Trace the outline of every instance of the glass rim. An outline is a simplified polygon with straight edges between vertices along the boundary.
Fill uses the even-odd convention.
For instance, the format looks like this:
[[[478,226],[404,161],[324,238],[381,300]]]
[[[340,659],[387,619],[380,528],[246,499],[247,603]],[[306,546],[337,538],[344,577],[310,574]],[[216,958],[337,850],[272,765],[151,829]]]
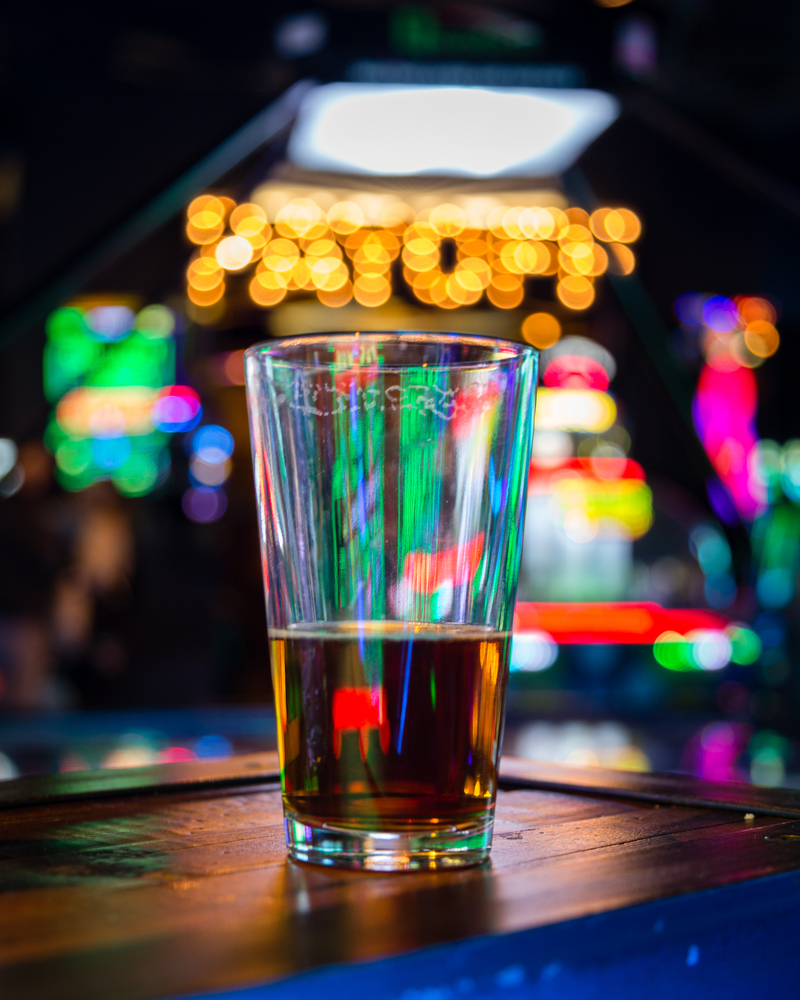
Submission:
[[[485,368],[495,368],[526,357],[537,358],[540,352],[531,345],[502,338],[442,331],[408,330],[371,331],[351,331],[320,332],[259,342],[245,349],[244,358],[260,359],[268,356],[273,364],[288,368],[315,371],[353,368],[353,361],[338,361],[334,358],[316,361],[286,356],[289,350],[306,348],[315,341],[324,346],[354,344],[385,343],[390,337],[394,342],[448,344],[458,343],[480,348],[488,353],[485,359],[454,360],[443,364],[396,360],[380,364],[370,362],[358,366],[366,370],[374,368],[384,372],[405,370],[424,366],[429,370],[448,369],[471,370]],[[500,356],[488,357],[490,350],[501,352]]]

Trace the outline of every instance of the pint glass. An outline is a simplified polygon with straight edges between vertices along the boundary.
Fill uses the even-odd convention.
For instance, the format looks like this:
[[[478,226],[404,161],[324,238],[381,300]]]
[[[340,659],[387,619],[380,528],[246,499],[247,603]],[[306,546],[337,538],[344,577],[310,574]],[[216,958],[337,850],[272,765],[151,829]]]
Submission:
[[[537,359],[535,350],[513,342],[449,334],[406,332],[307,336],[255,345],[246,352],[246,371],[287,843],[291,856],[302,861],[378,870],[456,867],[482,862],[490,850],[514,606],[531,448]]]

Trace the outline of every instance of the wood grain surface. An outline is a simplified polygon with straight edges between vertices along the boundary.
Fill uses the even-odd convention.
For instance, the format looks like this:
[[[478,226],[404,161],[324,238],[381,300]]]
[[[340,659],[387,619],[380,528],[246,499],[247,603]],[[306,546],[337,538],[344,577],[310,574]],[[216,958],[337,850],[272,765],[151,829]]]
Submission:
[[[117,798],[62,800],[4,809],[0,823],[0,995],[22,1000],[139,1000],[193,993],[280,978],[326,964],[387,956],[464,937],[511,932],[800,867],[800,825],[771,815],[745,820],[743,813],[680,805],[668,806],[581,794],[523,789],[499,792],[494,849],[490,864],[467,871],[414,874],[363,874],[296,864],[285,857],[279,785],[269,781],[246,787],[220,788],[191,784]],[[586,771],[575,772],[578,785]]]

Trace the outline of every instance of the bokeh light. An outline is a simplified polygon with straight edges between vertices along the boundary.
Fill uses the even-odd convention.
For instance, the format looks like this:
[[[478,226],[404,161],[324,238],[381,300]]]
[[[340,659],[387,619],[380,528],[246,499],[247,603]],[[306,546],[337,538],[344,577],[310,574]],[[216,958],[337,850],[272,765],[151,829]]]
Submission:
[[[628,209],[602,209],[590,216],[583,209],[521,203],[504,205],[496,195],[459,195],[454,201],[431,206],[426,196],[418,201],[417,208],[373,191],[343,192],[269,182],[238,206],[231,199],[213,194],[196,197],[187,210],[187,232],[199,247],[187,268],[187,309],[196,322],[211,324],[222,312],[228,290],[223,273],[242,271],[257,263],[247,280],[250,301],[263,308],[273,308],[296,293],[316,294],[319,303],[337,309],[353,299],[372,308],[385,303],[391,295],[392,261],[402,255],[403,277],[417,300],[446,309],[478,305],[484,294],[493,308],[514,309],[526,298],[525,276],[558,276],[556,290],[559,300],[570,309],[585,310],[595,301],[594,279],[608,271],[628,275],[636,264],[627,243],[639,238],[640,220]],[[758,363],[742,339],[741,354]],[[286,277],[285,282],[262,277],[266,272]],[[753,317],[763,317],[754,304]]]
[[[234,439],[228,430],[221,426],[212,424],[199,427],[192,436],[192,449],[196,456],[204,462],[212,464],[225,462],[233,454],[234,446]]]
[[[286,297],[288,279],[279,280],[279,276],[270,272],[256,274],[249,284],[249,293],[252,300],[259,306],[270,307],[276,305]]]
[[[231,213],[229,223],[233,233],[245,238],[263,235],[267,240],[270,234],[266,214],[262,207],[253,203],[246,203],[238,206]]]
[[[336,234],[352,234],[364,226],[364,213],[359,205],[351,201],[342,201],[334,204],[327,212],[327,220],[330,227]]]
[[[361,305],[372,308],[380,306],[387,302],[391,294],[391,285],[383,274],[374,273],[360,274],[353,284],[353,294],[357,302]]]
[[[561,326],[556,317],[549,313],[543,312],[538,312],[530,315],[523,321],[521,329],[524,339],[533,346],[542,349],[550,347],[558,341],[561,335]]]
[[[187,489],[182,498],[182,508],[187,518],[197,523],[206,524],[214,522],[220,519],[227,509],[227,496],[222,489],[198,486]]]
[[[465,229],[467,220],[464,211],[457,205],[448,203],[440,205],[431,210],[428,221],[438,235],[444,237],[455,237]]]
[[[175,433],[188,430],[197,425],[202,416],[202,407],[198,393],[192,387],[176,385],[162,390],[152,405],[150,415],[153,425],[159,430],[169,433]]]
[[[778,350],[780,339],[778,332],[772,322],[764,319],[756,319],[748,322],[744,332],[744,341],[748,350],[758,358],[769,358]]]
[[[607,246],[608,253],[607,262],[607,270],[616,275],[621,276],[626,276],[630,274],[635,270],[636,262],[635,254],[628,246],[616,243],[609,243]]]
[[[564,305],[573,310],[585,310],[593,303],[595,296],[595,290],[593,284],[588,278],[583,276],[568,275],[559,281],[556,290],[558,297]]]
[[[509,669],[513,672],[537,672],[545,670],[552,666],[556,661],[558,656],[558,646],[549,634],[541,630],[525,631],[514,631],[512,643]]]
[[[517,307],[521,304],[524,297],[524,291],[522,283],[518,278],[510,274],[494,274],[486,290],[487,297],[492,304],[501,309],[512,309]]]
[[[229,271],[241,270],[249,264],[253,258],[253,247],[243,236],[230,236],[222,240],[217,247],[215,256],[219,265]]]

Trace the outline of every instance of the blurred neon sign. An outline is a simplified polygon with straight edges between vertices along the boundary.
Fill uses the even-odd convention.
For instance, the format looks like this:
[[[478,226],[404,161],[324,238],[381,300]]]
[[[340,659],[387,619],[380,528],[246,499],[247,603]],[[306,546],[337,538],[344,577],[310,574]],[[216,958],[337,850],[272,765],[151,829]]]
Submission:
[[[202,410],[198,394],[189,387],[175,385],[175,312],[160,304],[138,309],[136,301],[119,296],[87,296],[53,312],[46,323],[47,340],[44,355],[44,390],[54,407],[45,435],[45,443],[55,456],[57,480],[67,489],[80,490],[100,480],[111,480],[120,493],[130,496],[145,495],[166,479],[170,467],[169,434],[190,428],[200,420]]]

